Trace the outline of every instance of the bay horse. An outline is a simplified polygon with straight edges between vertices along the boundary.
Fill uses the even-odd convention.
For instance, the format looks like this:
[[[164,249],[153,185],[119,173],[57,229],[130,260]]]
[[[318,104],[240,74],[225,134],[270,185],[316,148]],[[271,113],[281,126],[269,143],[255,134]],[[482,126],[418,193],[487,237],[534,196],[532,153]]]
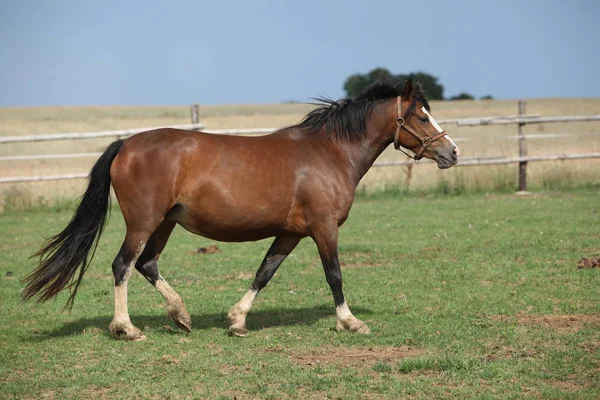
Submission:
[[[425,157],[435,160],[439,168],[449,168],[458,162],[458,148],[431,116],[429,104],[420,87],[409,79],[404,85],[390,81],[377,82],[366,88],[355,98],[336,101],[325,99],[299,123],[264,136],[254,137],[219,135],[165,128],[143,132],[109,145],[90,171],[89,184],[72,218],[64,230],[47,240],[35,255],[40,257],[40,265],[25,278],[24,301],[38,295],[38,302],[47,301],[67,286],[72,290],[66,305],[72,308],[75,295],[97,246],[110,206],[110,189],[112,185],[126,224],[125,239],[112,265],[114,280],[114,315],[109,327],[111,334],[130,340],[142,340],[146,337],[130,320],[127,302],[128,280],[134,267],[159,291],[166,301],[168,314],[181,329],[190,332],[192,322],[183,300],[159,273],[158,260],[176,223],[191,232],[214,240],[230,242],[254,241],[271,237],[275,238],[264,258],[248,291],[228,312],[228,333],[242,337],[247,334],[246,317],[259,291],[267,284],[286,257],[304,237],[310,237],[316,243],[336,309],[336,329],[370,333],[369,327],[350,312],[342,290],[342,276],[338,259],[338,229],[347,219],[358,183],[381,153],[393,142],[396,149],[413,150],[415,160]]]

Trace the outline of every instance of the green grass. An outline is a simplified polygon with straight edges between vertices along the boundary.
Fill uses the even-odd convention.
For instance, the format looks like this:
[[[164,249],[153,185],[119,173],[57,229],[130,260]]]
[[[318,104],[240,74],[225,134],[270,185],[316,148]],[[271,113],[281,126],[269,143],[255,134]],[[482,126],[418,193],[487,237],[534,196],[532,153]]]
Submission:
[[[20,281],[36,264],[26,257],[38,249],[44,237],[55,233],[67,224],[73,209],[8,212],[0,217],[0,398],[271,398],[342,398],[347,399],[412,398],[600,398],[600,270],[577,270],[577,261],[584,257],[600,257],[600,191],[599,187],[537,194],[523,197],[509,194],[449,196],[362,196],[355,203],[349,219],[339,234],[346,296],[353,313],[369,325],[373,334],[366,336],[334,331],[334,304],[313,244],[306,239],[292,254],[257,300],[248,318],[249,337],[241,339],[226,336],[226,313],[246,290],[270,242],[266,241],[241,244],[217,243],[222,253],[207,255],[192,254],[196,248],[213,243],[177,229],[161,258],[161,273],[185,300],[195,327],[189,336],[167,321],[162,297],[136,272],[130,283],[129,307],[132,320],[149,337],[145,342],[131,343],[112,339],[107,330],[113,310],[111,264],[124,234],[124,221],[115,209],[92,264],[85,277],[72,312],[62,312],[68,293],[44,305],[20,304]],[[368,355],[353,358],[353,351]]]

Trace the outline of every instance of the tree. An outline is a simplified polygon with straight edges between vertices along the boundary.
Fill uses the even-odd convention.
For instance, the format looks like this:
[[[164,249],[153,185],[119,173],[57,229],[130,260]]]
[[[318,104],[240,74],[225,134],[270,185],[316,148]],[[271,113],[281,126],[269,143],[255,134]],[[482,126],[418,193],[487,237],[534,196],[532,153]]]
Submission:
[[[378,67],[369,72],[367,75],[368,80],[372,83],[379,79],[380,80],[384,80],[393,78],[393,76],[388,70],[384,68]]]
[[[467,93],[463,92],[458,95],[450,97],[449,100],[474,100],[474,97]]]
[[[426,96],[432,100],[443,100],[443,86],[438,82],[438,78],[423,72],[415,72],[407,74],[394,75],[388,70],[379,66],[366,74],[353,74],[347,78],[344,85],[344,89],[348,98],[356,97],[362,90],[377,80],[388,79],[395,79],[404,82],[411,78],[416,82],[421,82]]]
[[[491,95],[487,95],[480,97],[480,100],[493,100],[493,96]]]
[[[409,79],[413,79],[414,82],[420,82],[422,85],[423,91],[426,97],[430,100],[444,100],[444,89],[443,85],[438,82],[438,78],[424,72],[413,72],[413,73],[397,75],[401,81],[406,81]]]
[[[360,74],[354,74],[347,78],[344,87],[347,97],[352,98],[357,97],[358,93],[368,86],[371,82],[369,80],[367,76]]]

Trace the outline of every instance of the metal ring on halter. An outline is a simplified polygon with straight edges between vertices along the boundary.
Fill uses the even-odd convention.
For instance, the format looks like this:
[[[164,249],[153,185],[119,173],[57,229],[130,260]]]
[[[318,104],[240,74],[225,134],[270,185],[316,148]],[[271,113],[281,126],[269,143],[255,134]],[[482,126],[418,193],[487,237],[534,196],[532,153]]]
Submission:
[[[422,146],[424,147],[428,147],[432,142],[430,137],[425,137],[423,138],[422,139]]]
[[[402,117],[398,117],[396,120],[396,125],[399,126],[403,126],[405,122],[404,118]]]

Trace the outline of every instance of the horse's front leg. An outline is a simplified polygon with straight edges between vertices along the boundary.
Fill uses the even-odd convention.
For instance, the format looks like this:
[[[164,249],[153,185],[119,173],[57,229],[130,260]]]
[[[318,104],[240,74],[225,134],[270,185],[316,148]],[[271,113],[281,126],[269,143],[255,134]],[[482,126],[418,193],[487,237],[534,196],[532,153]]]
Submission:
[[[317,245],[325,272],[327,282],[331,288],[336,308],[336,315],[337,319],[336,326],[336,331],[347,330],[364,334],[369,334],[370,330],[364,322],[356,318],[351,312],[346,303],[342,288],[342,275],[339,263],[338,254],[338,232],[337,227],[313,234],[313,239]]]
[[[228,332],[232,335],[243,337],[247,334],[246,321],[246,317],[258,293],[268,283],[287,256],[298,244],[302,237],[295,235],[283,235],[277,237],[267,252],[256,274],[256,276],[248,292],[243,296],[241,300],[232,307],[228,314]]]

